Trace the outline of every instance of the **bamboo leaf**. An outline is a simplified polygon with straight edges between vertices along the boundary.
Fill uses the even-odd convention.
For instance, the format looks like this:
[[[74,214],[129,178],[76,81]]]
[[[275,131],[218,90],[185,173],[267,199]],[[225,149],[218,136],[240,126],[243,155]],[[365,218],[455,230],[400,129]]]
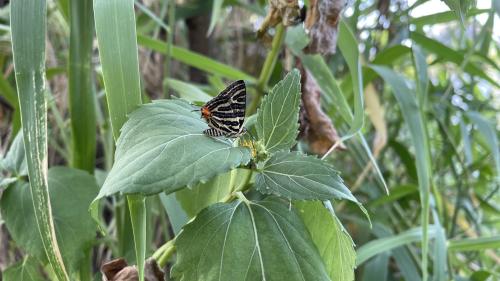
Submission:
[[[354,95],[354,118],[351,123],[348,133],[341,138],[346,139],[356,135],[362,129],[364,122],[364,108],[363,103],[364,99],[363,90],[363,81],[361,68],[361,64],[359,58],[358,44],[354,36],[347,23],[343,20],[341,20],[339,26],[339,37],[337,43],[348,66],[352,79],[352,84]]]
[[[453,11],[444,11],[446,12],[434,13],[427,15],[410,19],[410,23],[415,24],[418,29],[422,28],[425,25],[431,25],[449,22],[456,20],[456,13]],[[466,16],[470,17],[482,14],[489,12],[489,9],[471,9]]]
[[[465,19],[471,7],[475,6],[475,0],[444,0],[444,1],[449,8],[454,12],[456,16],[460,21],[463,27],[465,27]]]
[[[410,93],[415,91],[408,86],[409,82],[399,74],[386,67],[382,66],[371,65],[371,68],[375,71],[392,87],[395,97],[398,102],[405,121],[409,128],[415,150],[415,154],[417,165],[417,174],[422,208],[421,215],[423,236],[422,234],[422,261],[423,281],[427,280],[428,242],[427,232],[429,223],[430,197],[431,164],[428,140],[426,131],[415,95]]]
[[[215,280],[223,281],[244,280],[265,280],[274,281],[286,279],[292,281],[315,280],[319,281],[330,280],[316,248],[311,240],[310,235],[295,211],[290,211],[288,205],[278,201],[269,199],[264,201],[255,202],[237,200],[231,203],[217,203],[203,210],[193,221],[186,225],[175,241],[177,252],[177,260],[172,269],[172,276],[180,281]]]
[[[463,239],[451,240],[449,241],[449,245],[448,247],[450,251],[478,251],[486,249],[496,249],[500,248],[500,236],[495,236]]]
[[[298,122],[300,98],[300,75],[299,71],[295,69],[285,76],[285,78],[275,85],[271,91],[264,99],[261,106],[258,110],[256,128],[258,137],[267,151],[271,153],[282,150],[289,150],[295,144],[299,126]]]
[[[213,98],[212,97],[197,87],[191,84],[175,79],[167,78],[166,82],[169,86],[171,88],[178,93],[181,98],[191,102],[199,101],[206,102]]]
[[[120,133],[120,129],[127,119],[127,114],[137,107],[141,104],[141,93],[138,60],[138,52],[136,39],[135,18],[133,6],[133,0],[94,0],[94,12],[96,32],[103,75],[104,80],[108,106],[114,138],[117,139]]]
[[[225,64],[219,62],[207,57],[178,46],[172,46],[171,53],[172,58],[190,66],[194,67],[209,73],[218,75],[233,80],[237,80],[242,79],[254,83],[256,82],[256,78],[239,70]],[[139,44],[162,54],[166,54],[168,46],[164,42],[142,35],[138,35],[137,39]]]
[[[500,182],[500,146],[498,140],[496,131],[493,124],[485,119],[480,113],[474,111],[470,111],[466,114],[472,122],[477,126],[478,130],[483,137],[486,141],[493,156],[494,161],[496,169],[497,178],[497,182]]]
[[[47,117],[45,95],[45,44],[46,22],[46,1],[42,0],[38,1],[21,0],[11,3],[11,22],[12,44],[14,64],[24,138],[24,144],[27,157],[27,162],[31,193],[33,197],[32,203],[35,211],[36,225],[41,236],[44,249],[50,263],[56,275],[59,280],[69,280],[56,238],[50,203],[49,193],[47,183]]]
[[[465,57],[459,52],[453,49],[448,47],[441,43],[433,39],[427,37],[418,32],[411,32],[411,39],[424,48],[428,51],[433,53],[439,57],[446,61],[452,62],[459,66],[462,64]],[[493,85],[500,88],[500,84],[488,75],[483,71],[474,63],[469,61],[464,67],[465,71],[471,74],[479,77],[486,80]]]
[[[378,255],[372,259],[368,261],[364,267],[363,273],[363,277],[362,281],[381,280],[387,280],[388,274],[388,266],[390,254],[386,252],[387,253],[382,253]]]
[[[224,0],[213,0],[212,12],[211,17],[210,24],[208,29],[207,36],[211,34],[218,20],[219,20],[220,14]]]
[[[377,254],[385,252],[398,247],[404,245],[411,243],[420,241],[422,238],[422,227],[416,227],[401,233],[393,236],[376,239],[369,242],[360,247],[357,251],[356,264],[358,266],[362,264]],[[428,228],[428,235],[430,239],[434,238],[436,234],[436,229],[432,226]]]
[[[70,46],[69,69],[69,107],[71,115],[72,143],[72,166],[93,173],[94,169],[96,145],[96,128],[95,99],[93,87],[91,58],[92,58],[93,29],[94,29],[92,0],[71,0],[70,3]]]
[[[138,59],[138,54],[135,17],[133,0],[94,0],[94,15],[97,38],[108,107],[114,139],[117,140],[120,135],[120,129],[127,119],[127,115],[141,104],[141,92]],[[139,281],[144,281],[144,261],[146,245],[145,227],[144,217],[146,213],[144,199],[134,195],[127,198],[133,230]],[[95,200],[91,207],[91,211],[95,217],[97,208]],[[100,193],[104,190],[104,185]]]

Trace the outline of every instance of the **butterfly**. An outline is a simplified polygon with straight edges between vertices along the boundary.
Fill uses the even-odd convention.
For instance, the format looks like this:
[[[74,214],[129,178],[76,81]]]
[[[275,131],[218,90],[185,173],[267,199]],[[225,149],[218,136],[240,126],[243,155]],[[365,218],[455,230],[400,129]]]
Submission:
[[[204,134],[212,137],[217,137],[222,136],[232,138],[238,137],[246,132],[246,130],[243,126],[245,116],[246,102],[246,86],[244,80],[238,80],[231,84],[214,98],[201,107],[201,117],[206,120],[210,128],[205,130],[204,129]]]

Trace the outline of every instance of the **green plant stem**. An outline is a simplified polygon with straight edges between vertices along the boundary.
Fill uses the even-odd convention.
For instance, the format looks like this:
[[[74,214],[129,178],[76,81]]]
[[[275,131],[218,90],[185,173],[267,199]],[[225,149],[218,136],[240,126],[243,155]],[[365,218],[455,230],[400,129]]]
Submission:
[[[163,245],[154,253],[152,257],[156,260],[160,268],[164,267],[169,259],[175,251],[175,247],[174,243],[175,239],[172,239]]]
[[[167,35],[167,52],[165,57],[164,74],[164,78],[168,78],[171,77],[171,64],[172,50],[173,42],[175,31],[175,0],[169,0],[168,15],[168,23],[169,31]],[[168,89],[169,91],[168,83],[163,83],[163,87],[164,97],[168,97]]]
[[[249,115],[253,114],[256,110],[264,93],[265,89],[270,78],[278,57],[280,51],[284,41],[286,31],[285,27],[280,23],[276,28],[276,33],[273,39],[271,49],[267,56],[257,82],[256,88],[257,90],[256,95],[249,107],[248,112]]]

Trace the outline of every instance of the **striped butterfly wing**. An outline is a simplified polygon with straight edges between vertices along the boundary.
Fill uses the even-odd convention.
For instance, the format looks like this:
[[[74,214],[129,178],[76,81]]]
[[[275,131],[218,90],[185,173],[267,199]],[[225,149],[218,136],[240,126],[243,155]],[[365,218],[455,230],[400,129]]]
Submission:
[[[237,137],[245,132],[243,125],[245,115],[246,103],[246,87],[243,80],[238,80],[230,85],[217,96],[208,102],[203,106],[211,113],[207,120],[210,129],[204,131],[206,135],[213,136]]]

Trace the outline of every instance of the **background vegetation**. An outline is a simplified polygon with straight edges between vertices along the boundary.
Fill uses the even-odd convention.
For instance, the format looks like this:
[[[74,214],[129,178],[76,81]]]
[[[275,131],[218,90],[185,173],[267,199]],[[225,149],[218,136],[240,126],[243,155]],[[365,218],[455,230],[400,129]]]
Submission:
[[[17,0],[0,2],[0,255],[1,280],[101,280],[102,272],[110,278],[158,280],[263,280],[336,280],[499,280],[500,262],[500,146],[498,140],[500,124],[500,50],[499,1],[411,1],[389,0],[359,1],[212,0],[158,1],[150,0]],[[236,79],[246,80],[248,93],[246,127],[251,131],[237,142],[216,141],[201,134],[206,125],[194,110]]]

